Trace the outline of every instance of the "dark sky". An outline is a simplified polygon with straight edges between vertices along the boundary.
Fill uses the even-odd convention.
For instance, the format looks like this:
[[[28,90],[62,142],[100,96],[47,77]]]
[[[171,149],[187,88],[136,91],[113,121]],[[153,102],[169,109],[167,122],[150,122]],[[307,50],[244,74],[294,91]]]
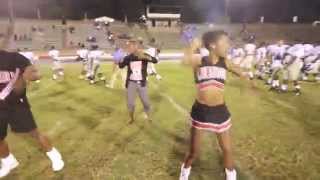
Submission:
[[[17,16],[23,17],[36,18],[36,9],[40,7],[43,18],[60,18],[64,11],[68,18],[77,19],[83,18],[84,12],[87,12],[90,18],[104,15],[114,17],[121,20],[126,13],[132,21],[144,12],[144,2],[151,2],[155,4],[170,5],[182,5],[183,20],[196,22],[205,21],[219,21],[225,12],[225,0],[143,0],[13,0],[15,3],[15,9]],[[229,14],[233,22],[240,22],[244,20],[250,22],[254,22],[258,20],[260,16],[265,15],[266,21],[273,22],[290,22],[292,16],[296,15],[300,16],[300,21],[310,22],[320,18],[320,0],[227,0],[229,3]],[[6,0],[0,0],[1,4],[0,9],[0,16],[7,16],[7,11]]]

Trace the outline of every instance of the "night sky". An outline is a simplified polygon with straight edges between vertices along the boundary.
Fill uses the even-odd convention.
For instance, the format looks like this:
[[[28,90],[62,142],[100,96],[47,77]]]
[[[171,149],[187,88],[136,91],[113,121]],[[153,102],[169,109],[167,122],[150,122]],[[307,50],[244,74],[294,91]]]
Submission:
[[[172,5],[181,5],[182,7],[183,21],[190,22],[219,21],[225,13],[225,0],[13,0],[15,3],[15,9],[17,16],[21,17],[36,18],[36,9],[40,7],[42,14],[41,12],[43,18],[61,18],[62,14],[64,14],[71,19],[82,19],[84,12],[87,12],[89,18],[92,18],[105,15],[119,19],[123,19],[125,13],[129,18],[132,21],[137,19],[140,15],[144,13],[144,2],[152,2],[153,4]],[[320,19],[320,0],[227,0],[229,3],[229,12],[232,22],[240,22],[244,21],[251,22],[257,22],[260,16],[265,16],[266,21],[273,22],[290,22],[292,16],[296,15],[300,16],[300,22],[311,22],[317,19]],[[5,0],[1,0],[0,13],[2,17],[7,16],[7,8],[5,4]]]

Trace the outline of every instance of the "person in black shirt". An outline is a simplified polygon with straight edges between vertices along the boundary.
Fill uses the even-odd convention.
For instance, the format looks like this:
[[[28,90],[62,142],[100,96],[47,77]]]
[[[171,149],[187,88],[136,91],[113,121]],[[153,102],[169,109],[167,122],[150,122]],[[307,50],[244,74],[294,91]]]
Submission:
[[[157,63],[158,61],[157,59],[143,52],[139,47],[139,42],[135,40],[131,40],[127,43],[129,55],[125,57],[123,61],[119,63],[119,68],[123,68],[127,67],[127,77],[126,81],[127,95],[127,103],[129,112],[130,120],[130,124],[134,122],[134,115],[135,105],[136,93],[138,92],[140,98],[143,104],[145,113],[145,118],[150,120],[149,117],[150,109],[150,105],[147,90],[147,69],[148,63]]]
[[[39,71],[30,62],[27,58],[18,53],[13,53],[0,50],[0,155],[1,161],[0,178],[9,174],[12,169],[16,168],[19,164],[15,157],[10,153],[8,145],[5,139],[7,135],[8,126],[10,126],[12,131],[18,133],[26,133],[28,134],[39,143],[42,148],[46,153],[52,163],[52,167],[54,171],[60,171],[65,166],[60,153],[51,144],[47,137],[38,131],[37,126],[32,113],[30,107],[26,94],[26,86],[27,82],[40,79]]]

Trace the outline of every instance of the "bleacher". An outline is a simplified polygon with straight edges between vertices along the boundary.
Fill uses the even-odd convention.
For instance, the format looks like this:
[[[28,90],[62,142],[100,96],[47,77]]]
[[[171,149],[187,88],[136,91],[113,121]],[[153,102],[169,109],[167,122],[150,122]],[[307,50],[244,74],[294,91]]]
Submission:
[[[32,41],[14,41],[11,45],[12,48],[27,48],[35,50],[44,50],[53,45],[58,48],[62,48],[62,26],[60,20],[41,20],[18,19],[16,22],[16,29],[15,33],[21,35],[26,34],[32,38]],[[260,24],[248,24],[247,27],[248,32],[255,35],[259,41],[273,42],[279,39],[283,39],[289,41],[297,40],[309,42],[320,42],[320,26],[313,26],[310,24]],[[149,27],[148,29],[149,35],[146,34],[145,30],[137,26],[129,26],[120,22],[116,22],[110,25],[110,30],[115,33],[120,34],[124,33],[147,39],[147,36],[155,37],[159,44],[161,44],[163,49],[181,49],[182,45],[180,38],[180,27],[176,26],[172,27]],[[95,36],[100,47],[108,51],[112,49],[112,48],[107,40],[106,33],[102,30],[96,30],[93,25],[93,21],[68,21],[68,27],[75,26],[75,30],[73,34],[67,33],[68,38],[69,49],[73,49],[70,44],[71,40],[76,47],[79,42],[84,43],[88,36]],[[222,29],[230,33],[234,40],[241,40],[241,36],[242,24],[210,24],[212,25],[204,24],[196,24],[198,35],[200,35],[207,30]],[[0,22],[0,33],[4,33],[8,21],[3,19]],[[43,29],[43,32],[32,32],[31,30],[32,26]],[[55,29],[51,28],[55,24]]]

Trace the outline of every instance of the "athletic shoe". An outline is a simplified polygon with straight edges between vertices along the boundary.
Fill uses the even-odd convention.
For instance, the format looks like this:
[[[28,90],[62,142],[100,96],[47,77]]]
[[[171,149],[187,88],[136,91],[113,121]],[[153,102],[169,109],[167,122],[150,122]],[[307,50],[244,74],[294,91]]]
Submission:
[[[115,88],[109,84],[106,84],[105,87],[112,89]]]
[[[64,160],[63,162],[61,154],[57,151],[58,150],[54,148],[53,147],[51,151],[46,153],[49,158],[50,159],[52,163],[52,167],[53,171],[59,171],[63,169],[64,165]]]
[[[162,78],[158,73],[156,76],[157,81],[158,80],[162,80]]]
[[[12,154],[9,154],[9,156],[3,159],[1,159],[1,165],[0,174],[0,178],[2,178],[8,175],[11,171],[12,170],[16,168],[19,164],[19,163],[16,159]]]

